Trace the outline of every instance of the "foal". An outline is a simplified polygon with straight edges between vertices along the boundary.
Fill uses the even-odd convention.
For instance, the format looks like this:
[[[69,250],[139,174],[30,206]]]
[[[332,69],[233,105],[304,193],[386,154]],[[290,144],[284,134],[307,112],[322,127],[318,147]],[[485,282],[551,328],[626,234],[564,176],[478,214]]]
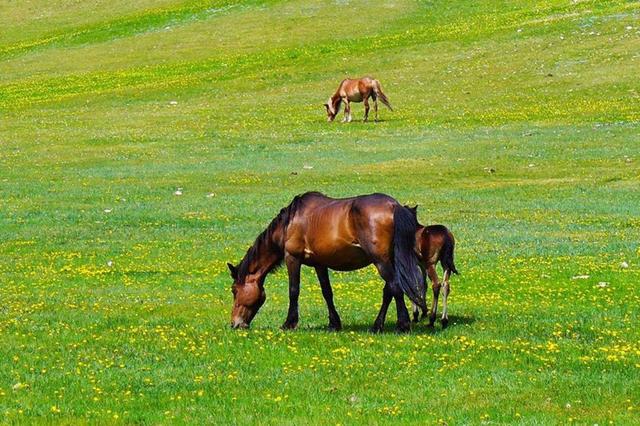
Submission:
[[[446,328],[448,324],[447,301],[450,290],[450,286],[449,279],[452,273],[458,274],[454,262],[454,256],[455,240],[453,234],[443,225],[437,225],[425,226],[419,225],[416,235],[416,250],[419,256],[422,268],[426,269],[428,276],[432,283],[433,298],[431,310],[429,318],[429,326],[433,326],[435,322],[437,313],[437,307],[441,284],[435,266],[439,261],[444,271],[442,283],[443,297],[443,309],[441,321],[443,328]],[[414,322],[418,322],[419,310],[417,305],[413,304],[413,312]],[[424,290],[426,299],[426,275],[425,277]],[[422,318],[426,317],[426,312],[424,309],[422,313]]]
[[[371,96],[374,102],[375,121],[378,121],[378,106],[377,99],[380,98],[380,101],[391,110],[393,110],[386,95],[383,92],[379,81],[368,77],[357,79],[346,79],[342,81],[334,94],[324,105],[327,111],[328,121],[333,121],[339,112],[342,103],[345,103],[345,110],[343,122],[352,122],[350,102],[360,102],[364,101],[365,110],[364,117],[364,122],[368,121],[368,114],[370,109],[368,100]]]

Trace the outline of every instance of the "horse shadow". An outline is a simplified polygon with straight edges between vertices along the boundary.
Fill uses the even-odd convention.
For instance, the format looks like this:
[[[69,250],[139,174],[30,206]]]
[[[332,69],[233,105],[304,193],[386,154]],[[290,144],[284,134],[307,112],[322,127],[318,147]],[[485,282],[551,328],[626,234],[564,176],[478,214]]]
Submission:
[[[424,319],[417,323],[412,323],[411,330],[408,334],[421,335],[435,335],[446,331],[452,329],[463,326],[469,326],[476,322],[476,318],[472,316],[450,315],[447,328],[442,328],[439,318],[431,328],[428,324],[428,319]],[[341,332],[354,332],[360,334],[374,334],[371,330],[373,323],[343,323]],[[314,331],[312,332],[324,331],[328,333],[333,333],[336,331],[329,331],[326,326],[314,325],[312,326],[300,328],[300,331]],[[386,322],[384,329],[382,334],[399,334],[395,328],[395,321],[391,320]]]

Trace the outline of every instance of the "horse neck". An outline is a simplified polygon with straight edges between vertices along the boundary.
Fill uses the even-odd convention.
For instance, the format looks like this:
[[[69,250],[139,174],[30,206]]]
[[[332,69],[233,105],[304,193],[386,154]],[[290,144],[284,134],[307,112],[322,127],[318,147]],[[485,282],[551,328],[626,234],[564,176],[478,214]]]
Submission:
[[[284,258],[283,237],[283,232],[282,225],[278,227],[267,233],[264,238],[256,242],[257,246],[246,254],[251,257],[242,261],[250,262],[248,271],[256,271],[259,276],[261,282],[271,272],[281,264]]]
[[[342,98],[337,91],[332,97],[333,108],[335,112],[335,114],[338,114],[342,102]]]
[[[281,264],[285,256],[279,251],[275,252],[271,250],[261,255],[256,264],[258,270],[262,280],[271,272]]]

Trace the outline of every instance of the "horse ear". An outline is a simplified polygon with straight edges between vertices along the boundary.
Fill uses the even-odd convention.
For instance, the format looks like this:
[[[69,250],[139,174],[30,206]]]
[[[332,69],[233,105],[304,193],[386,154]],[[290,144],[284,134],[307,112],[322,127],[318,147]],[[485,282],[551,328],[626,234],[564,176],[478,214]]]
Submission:
[[[233,279],[237,279],[238,272],[236,267],[231,264],[232,263],[227,263],[227,265],[230,271],[231,275],[231,276]]]

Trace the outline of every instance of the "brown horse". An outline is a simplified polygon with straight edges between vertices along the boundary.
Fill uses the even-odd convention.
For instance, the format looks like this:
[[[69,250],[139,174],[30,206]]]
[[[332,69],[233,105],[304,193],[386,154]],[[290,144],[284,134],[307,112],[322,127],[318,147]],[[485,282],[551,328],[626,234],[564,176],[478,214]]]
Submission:
[[[391,110],[393,110],[386,95],[383,92],[379,81],[368,77],[357,79],[346,79],[342,81],[334,94],[324,105],[327,111],[328,121],[333,121],[339,112],[342,103],[346,104],[343,122],[352,122],[350,102],[364,102],[365,109],[364,122],[368,121],[368,114],[370,109],[368,100],[371,96],[374,102],[375,121],[378,121],[378,106],[377,99],[380,98],[381,102]]]
[[[443,269],[443,278],[442,282],[443,298],[443,309],[441,321],[442,327],[446,328],[448,324],[447,302],[450,291],[450,286],[449,279],[452,273],[459,274],[454,264],[454,258],[455,240],[453,234],[443,225],[436,225],[426,226],[419,225],[416,234],[416,248],[419,254],[421,266],[426,272],[423,276],[425,280],[423,288],[425,292],[424,297],[426,300],[426,275],[432,282],[433,299],[429,319],[429,326],[433,326],[436,319],[438,302],[441,285],[435,266],[439,261]],[[418,322],[419,307],[413,303],[413,310],[414,322]],[[424,308],[422,311],[422,319],[426,316],[427,312]]]
[[[424,278],[421,273],[415,248],[415,232],[418,225],[415,215],[392,198],[383,194],[373,194],[335,200],[317,192],[309,192],[298,196],[274,218],[266,229],[259,235],[238,266],[228,265],[234,282],[232,286],[234,301],[231,317],[231,327],[247,328],[266,299],[264,284],[266,276],[284,261],[289,277],[289,310],[283,329],[295,329],[299,322],[298,305],[301,265],[314,266],[328,308],[330,329],[337,330],[341,329],[341,321],[334,305],[328,270],[352,271],[374,264],[385,283],[382,306],[373,326],[373,331],[382,331],[390,299],[396,300],[398,321],[397,328],[401,331],[408,331],[410,327],[409,314],[405,305],[403,293],[426,311],[423,286]]]

